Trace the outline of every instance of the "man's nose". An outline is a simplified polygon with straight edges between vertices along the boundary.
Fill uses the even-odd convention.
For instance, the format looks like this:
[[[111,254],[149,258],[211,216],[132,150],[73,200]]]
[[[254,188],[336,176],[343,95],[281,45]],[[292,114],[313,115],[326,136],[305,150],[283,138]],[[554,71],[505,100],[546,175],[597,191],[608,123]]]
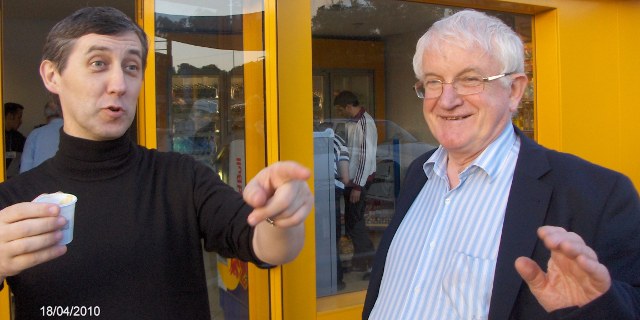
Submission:
[[[461,104],[462,100],[461,95],[458,94],[453,84],[449,83],[443,83],[441,96],[438,99],[438,105],[442,108],[450,109],[455,107]]]
[[[124,70],[120,68],[114,68],[110,73],[109,81],[108,85],[108,89],[109,94],[123,95],[126,91],[126,82]]]

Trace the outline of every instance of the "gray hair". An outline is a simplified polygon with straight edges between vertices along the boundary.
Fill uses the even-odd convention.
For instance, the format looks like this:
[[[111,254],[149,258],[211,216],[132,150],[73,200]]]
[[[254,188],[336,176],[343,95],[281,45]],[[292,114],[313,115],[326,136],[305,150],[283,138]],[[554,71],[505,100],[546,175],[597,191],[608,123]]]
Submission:
[[[485,54],[489,54],[501,64],[502,72],[524,72],[524,50],[522,40],[512,29],[499,19],[474,10],[464,10],[436,22],[417,42],[415,54],[413,58],[413,67],[417,78],[422,80],[423,70],[422,60],[425,50],[440,50],[440,44],[445,43],[468,49],[475,46],[483,49]]]
[[[45,118],[58,117],[62,117],[62,110],[60,106],[56,102],[50,101],[44,105],[44,112]]]

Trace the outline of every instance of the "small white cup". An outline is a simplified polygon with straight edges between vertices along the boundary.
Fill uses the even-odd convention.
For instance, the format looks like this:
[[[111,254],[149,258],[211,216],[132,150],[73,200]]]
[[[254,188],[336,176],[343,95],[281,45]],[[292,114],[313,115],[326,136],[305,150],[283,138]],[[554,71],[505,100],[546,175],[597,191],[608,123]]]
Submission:
[[[71,242],[73,238],[74,221],[75,205],[77,201],[77,197],[71,194],[56,192],[58,193],[43,194],[34,199],[33,202],[42,203],[50,203],[58,205],[60,208],[60,215],[64,217],[68,222],[61,229],[63,236],[59,243],[60,244],[65,245]]]

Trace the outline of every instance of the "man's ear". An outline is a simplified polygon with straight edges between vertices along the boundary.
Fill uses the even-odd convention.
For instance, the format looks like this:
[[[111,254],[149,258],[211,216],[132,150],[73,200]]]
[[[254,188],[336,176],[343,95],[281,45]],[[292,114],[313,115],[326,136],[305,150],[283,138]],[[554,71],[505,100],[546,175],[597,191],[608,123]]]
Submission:
[[[528,83],[528,79],[525,73],[518,73],[513,75],[511,86],[510,101],[510,110],[515,113],[526,88]]]
[[[58,89],[59,74],[55,65],[51,60],[45,60],[41,62],[39,71],[44,84],[48,91],[55,94],[59,94]]]

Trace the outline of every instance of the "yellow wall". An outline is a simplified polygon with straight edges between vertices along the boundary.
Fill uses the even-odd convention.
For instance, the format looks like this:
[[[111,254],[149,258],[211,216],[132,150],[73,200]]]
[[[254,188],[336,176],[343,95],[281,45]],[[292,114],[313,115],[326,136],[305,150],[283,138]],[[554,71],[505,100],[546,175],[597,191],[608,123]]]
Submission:
[[[640,187],[640,135],[639,130],[640,112],[635,94],[638,90],[634,84],[635,76],[640,73],[640,44],[637,40],[637,32],[640,28],[640,3],[636,1],[598,1],[563,0],[559,1],[526,1],[558,8],[536,16],[535,24],[538,85],[538,115],[539,141],[544,145],[574,154],[601,165],[625,173]]]

